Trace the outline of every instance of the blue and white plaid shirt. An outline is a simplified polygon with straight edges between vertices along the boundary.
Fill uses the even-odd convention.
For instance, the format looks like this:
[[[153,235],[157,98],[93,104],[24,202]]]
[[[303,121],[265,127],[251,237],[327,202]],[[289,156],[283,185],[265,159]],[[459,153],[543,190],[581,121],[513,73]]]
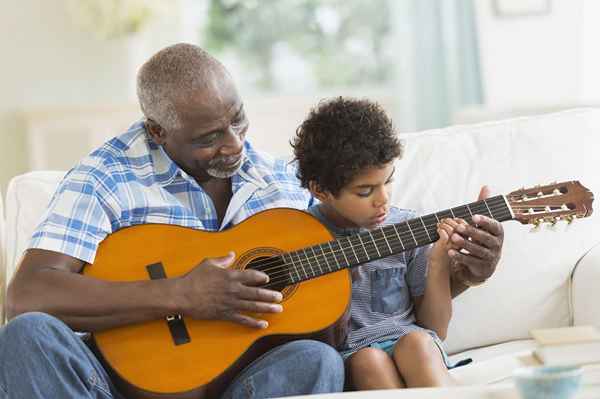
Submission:
[[[306,210],[313,200],[308,191],[301,188],[293,167],[286,160],[277,160],[256,151],[249,143],[245,143],[245,159],[240,171],[231,178],[233,195],[221,225],[212,201],[196,181],[171,160],[160,146],[156,145],[147,135],[143,123],[137,122],[125,133],[112,139],[86,157],[68,173],[58,187],[40,224],[32,236],[29,248],[38,248],[62,253],[90,263],[94,260],[99,243],[108,235],[124,227],[147,223],[171,224],[211,231],[222,230],[241,221],[262,210],[279,207],[286,207]]]

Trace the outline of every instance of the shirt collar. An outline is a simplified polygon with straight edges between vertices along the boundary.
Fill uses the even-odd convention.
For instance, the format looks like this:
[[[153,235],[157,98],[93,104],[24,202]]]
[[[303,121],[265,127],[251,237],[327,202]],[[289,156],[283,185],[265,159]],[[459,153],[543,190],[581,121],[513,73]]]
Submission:
[[[146,133],[147,144],[150,150],[150,155],[154,169],[156,181],[162,186],[166,186],[170,184],[179,176],[189,181],[195,181],[195,179],[178,166],[168,155],[162,146],[157,145]],[[232,190],[234,193],[244,184],[251,183],[263,189],[268,185],[264,178],[258,170],[252,158],[254,153],[253,148],[247,140],[244,144],[245,149],[244,154],[244,159],[240,170],[232,176]]]

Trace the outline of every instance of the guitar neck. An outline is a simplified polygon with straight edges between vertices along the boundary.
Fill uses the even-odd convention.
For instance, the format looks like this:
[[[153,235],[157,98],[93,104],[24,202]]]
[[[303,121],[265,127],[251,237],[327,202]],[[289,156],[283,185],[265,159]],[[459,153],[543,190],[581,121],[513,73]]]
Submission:
[[[440,220],[447,218],[461,218],[471,224],[473,215],[478,214],[490,217],[500,222],[513,219],[513,215],[504,196],[500,195],[490,198],[416,218],[400,223],[388,225],[369,231],[341,238],[281,255],[283,262],[288,266],[289,274],[289,283],[296,283],[318,277],[322,275],[357,266],[364,263],[396,254],[433,243],[438,240],[437,225]]]

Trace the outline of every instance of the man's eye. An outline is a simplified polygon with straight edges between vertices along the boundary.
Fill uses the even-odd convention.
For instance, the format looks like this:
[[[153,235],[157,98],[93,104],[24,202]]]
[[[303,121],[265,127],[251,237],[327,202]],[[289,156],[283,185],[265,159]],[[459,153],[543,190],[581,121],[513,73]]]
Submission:
[[[369,190],[363,191],[358,192],[357,195],[360,197],[369,197],[371,195],[372,191],[370,188]]]

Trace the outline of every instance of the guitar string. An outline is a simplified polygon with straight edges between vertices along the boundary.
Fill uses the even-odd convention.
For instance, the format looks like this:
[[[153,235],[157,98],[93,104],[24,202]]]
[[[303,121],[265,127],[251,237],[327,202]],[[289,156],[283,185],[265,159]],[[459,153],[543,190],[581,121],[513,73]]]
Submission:
[[[314,277],[323,272],[325,266],[331,272],[339,270],[340,263],[352,263],[350,262],[340,262],[336,254],[349,249],[339,246],[341,250],[328,250],[327,254],[325,253],[314,256],[309,256],[305,255],[303,260],[299,255],[297,261],[291,263],[280,263],[278,266],[271,269],[277,271],[269,274],[271,280],[267,285],[275,285],[283,280],[279,277],[282,277],[287,280],[291,277],[290,265],[300,278],[302,273],[307,277]],[[412,247],[406,249],[405,245],[401,242],[387,240],[383,237],[371,241],[372,245],[369,245],[374,249],[369,249],[366,245],[362,245],[362,252],[366,253],[368,258],[361,263],[367,262],[375,258],[375,255],[380,258],[382,253],[386,253],[385,257],[390,255],[398,250],[406,250],[416,248]],[[337,263],[338,269],[334,271],[327,260]],[[423,244],[419,244],[419,239],[415,238],[415,242],[419,247],[433,241],[428,240]],[[376,244],[377,241],[381,242],[385,241],[386,245],[380,246]],[[303,269],[297,268],[298,262]],[[421,235],[420,238],[425,238],[427,235]],[[372,231],[377,233],[380,229]],[[382,230],[381,234],[386,234]],[[348,259],[344,255],[344,260]],[[321,262],[324,258],[325,263]],[[394,247],[390,253],[389,250]],[[331,254],[329,258],[326,255]],[[352,258],[353,253],[349,255]],[[316,273],[317,269],[320,273]],[[313,261],[316,261],[316,266]]]
[[[288,269],[289,265],[295,269],[298,276],[301,276],[296,267],[296,263],[300,263],[300,267],[304,267],[304,262],[310,263],[313,259],[319,262],[322,257],[326,261],[328,260],[326,256],[321,254],[314,256],[306,256],[306,249],[310,248],[314,250],[315,246],[304,248],[304,260],[301,258],[301,254],[297,251],[288,252],[286,255],[290,256],[291,263],[286,261],[282,256],[271,257],[259,262],[255,266],[262,267],[274,265],[274,268],[258,269],[266,273],[279,269]],[[449,213],[453,213],[452,210],[461,211],[470,210],[471,212],[478,213],[477,210],[467,208],[474,208],[477,206],[482,207],[483,213],[488,209],[483,209],[484,202],[478,202],[471,204],[462,206],[439,212],[435,214],[426,215],[420,218],[421,219],[434,217],[438,214]],[[331,254],[335,259],[335,254],[342,252],[343,255],[349,249],[354,250],[354,245],[359,243],[353,243],[350,238],[347,240],[351,247],[344,247],[339,240],[332,241],[335,245],[337,242],[338,250],[333,250],[328,249],[327,252]],[[424,223],[428,231],[423,232],[419,225],[417,230],[418,236],[417,242],[427,236],[428,238],[433,234],[437,235],[437,229],[429,230],[433,226],[437,226],[437,223],[432,225]],[[382,237],[376,240],[370,240],[370,242],[378,242],[382,243],[388,239],[385,236],[386,232],[381,229],[391,226],[389,225],[372,231],[376,232],[380,230],[383,235]],[[506,204],[500,203],[502,204],[492,204],[491,210],[492,209],[498,212],[498,205],[504,213],[507,211]],[[410,234],[410,232],[404,231],[397,231],[407,239],[411,238],[415,234]],[[293,256],[294,252],[298,258],[298,260],[294,261]],[[385,245],[380,248],[376,246],[376,249],[385,249]],[[276,273],[269,276],[272,277],[277,277]],[[470,219],[471,215],[467,215],[464,217]],[[288,275],[287,270],[285,270],[285,275]],[[530,209],[533,207],[524,207]],[[408,222],[404,222],[399,225],[401,225]],[[386,246],[390,244],[386,242]],[[317,245],[323,245],[327,243],[325,243]],[[353,253],[349,255],[352,257]],[[388,230],[392,230],[389,227]]]
[[[350,249],[354,250],[354,245],[358,245],[358,242],[352,242],[352,239],[348,239],[349,247],[344,247],[339,240],[335,240],[325,243],[315,245],[302,249],[305,254],[301,254],[299,250],[289,252],[285,254],[268,258],[255,265],[259,267],[264,267],[274,265],[274,268],[260,269],[261,271],[266,272],[272,271],[282,267],[289,266],[295,267],[296,263],[300,263],[300,266],[304,266],[303,263],[302,257],[309,260],[324,258],[325,256],[321,254],[314,256],[307,256],[305,251],[310,248],[314,253],[314,248],[317,247],[322,253],[322,245],[333,243],[337,245],[339,250],[327,249],[327,253],[331,253],[333,257],[337,253],[346,251]],[[437,235],[437,223],[433,224],[426,224],[424,223],[428,231],[423,230],[420,225],[412,231],[401,230],[393,233],[391,239],[395,239],[394,235],[398,236],[397,232],[402,236],[400,240],[403,238],[409,240],[414,236],[419,241],[427,237],[428,239],[432,235]],[[388,239],[385,235],[391,233],[388,231],[387,233],[381,229],[392,230],[391,224],[371,231],[376,232],[381,231],[383,237],[373,240],[365,240],[370,243],[375,242],[383,243]],[[286,255],[290,256],[291,263],[282,258]],[[422,217],[422,219],[435,217],[433,214]],[[293,258],[294,253],[298,259],[296,262]],[[381,249],[385,249],[385,245],[376,248]],[[498,207],[492,207],[497,212],[498,214]],[[397,225],[401,226],[408,222],[404,222]],[[463,218],[470,219],[470,215]],[[501,211],[507,212],[504,207]],[[438,213],[445,213],[443,211]],[[353,253],[349,255],[352,257]],[[417,219],[412,219],[413,221]],[[417,234],[415,235],[415,230]]]
[[[297,263],[303,268],[307,262],[309,265],[312,260],[327,259],[326,254],[322,250],[322,246],[333,242],[339,248],[335,250],[332,248],[327,249],[327,253],[334,257],[341,252],[345,255],[345,251],[354,250],[354,246],[359,244],[360,238],[353,238],[350,235],[347,239],[350,246],[346,247],[338,240],[332,241],[325,243],[319,244],[303,249],[304,255],[297,251],[288,252],[291,262],[285,260],[284,256],[281,255],[269,258],[257,265],[259,267],[275,265],[274,267],[263,269],[257,269],[269,274],[272,279],[278,275],[273,271],[280,271],[291,266],[297,271],[296,275],[300,275],[296,266]],[[388,225],[371,231],[371,234],[381,234],[380,238],[364,240],[377,250],[385,250],[389,243],[390,239],[395,243],[395,236],[402,236],[405,240],[416,241],[419,247],[419,241],[425,239],[429,239],[433,235],[437,235],[437,228],[431,229],[431,227],[438,225],[436,224],[426,224],[428,231],[417,230],[415,234],[408,231],[401,231],[395,228],[393,232],[393,225]],[[310,248],[315,255],[307,255],[306,250]],[[313,249],[318,246],[321,254],[317,254]],[[356,258],[355,251],[348,256]],[[361,245],[357,248],[366,247],[361,239]],[[400,237],[400,243],[401,247],[405,247]],[[294,261],[293,254],[299,259]],[[365,251],[359,249],[359,254]],[[428,240],[424,243],[434,242]],[[470,219],[470,215],[465,218]],[[384,229],[388,230],[387,234]],[[495,209],[497,213],[499,209]],[[378,245],[385,243],[385,245]]]
[[[334,257],[341,252],[345,256],[346,251],[351,250],[354,252],[349,254],[351,258],[356,256],[354,249],[358,242],[351,242],[357,240],[350,237],[347,240],[350,245],[348,248],[343,246],[340,239],[316,245],[302,249],[304,253],[303,256],[299,250],[289,252],[283,255],[268,258],[257,265],[261,267],[269,266],[273,265],[275,267],[260,270],[266,273],[271,272],[274,270],[279,271],[289,266],[293,267],[297,275],[300,275],[296,266],[298,262],[302,268],[304,266],[304,262],[309,262],[313,260],[320,261],[321,258],[328,260],[325,253],[323,255],[322,245],[334,243],[340,249],[334,250],[331,248],[327,249],[327,253]],[[437,224],[429,224],[423,223],[426,227],[427,231],[423,231],[420,225],[415,229],[416,233],[410,229],[412,231],[395,231],[392,235],[391,240],[395,239],[394,235],[401,235],[400,239],[402,242],[402,238],[409,240],[414,236],[417,242],[428,237],[430,239],[432,235],[437,235],[437,229],[433,226],[437,226]],[[371,231],[376,233],[380,232],[383,236],[377,239],[365,240],[369,243],[376,243],[377,245],[376,249],[385,249],[389,244],[388,237],[385,235],[390,233],[388,230],[387,234],[383,229],[391,230],[392,225],[388,225]],[[306,253],[309,248],[314,252],[315,247],[321,250],[322,254],[308,255]],[[287,254],[290,257],[291,263],[287,261],[282,257]],[[434,215],[427,215],[421,218],[421,219],[434,217]],[[293,258],[294,253],[298,259],[296,262]],[[278,274],[270,274],[270,277],[276,277]],[[434,242],[436,240],[429,240],[424,243]],[[498,207],[492,207],[497,212],[498,212]],[[471,219],[470,215],[464,217],[467,219]],[[402,225],[408,222],[404,222],[398,225]],[[507,212],[504,207],[502,211]],[[362,242],[360,246],[365,246]],[[379,244],[383,244],[385,242],[380,248]],[[443,211],[438,213],[443,213]]]

